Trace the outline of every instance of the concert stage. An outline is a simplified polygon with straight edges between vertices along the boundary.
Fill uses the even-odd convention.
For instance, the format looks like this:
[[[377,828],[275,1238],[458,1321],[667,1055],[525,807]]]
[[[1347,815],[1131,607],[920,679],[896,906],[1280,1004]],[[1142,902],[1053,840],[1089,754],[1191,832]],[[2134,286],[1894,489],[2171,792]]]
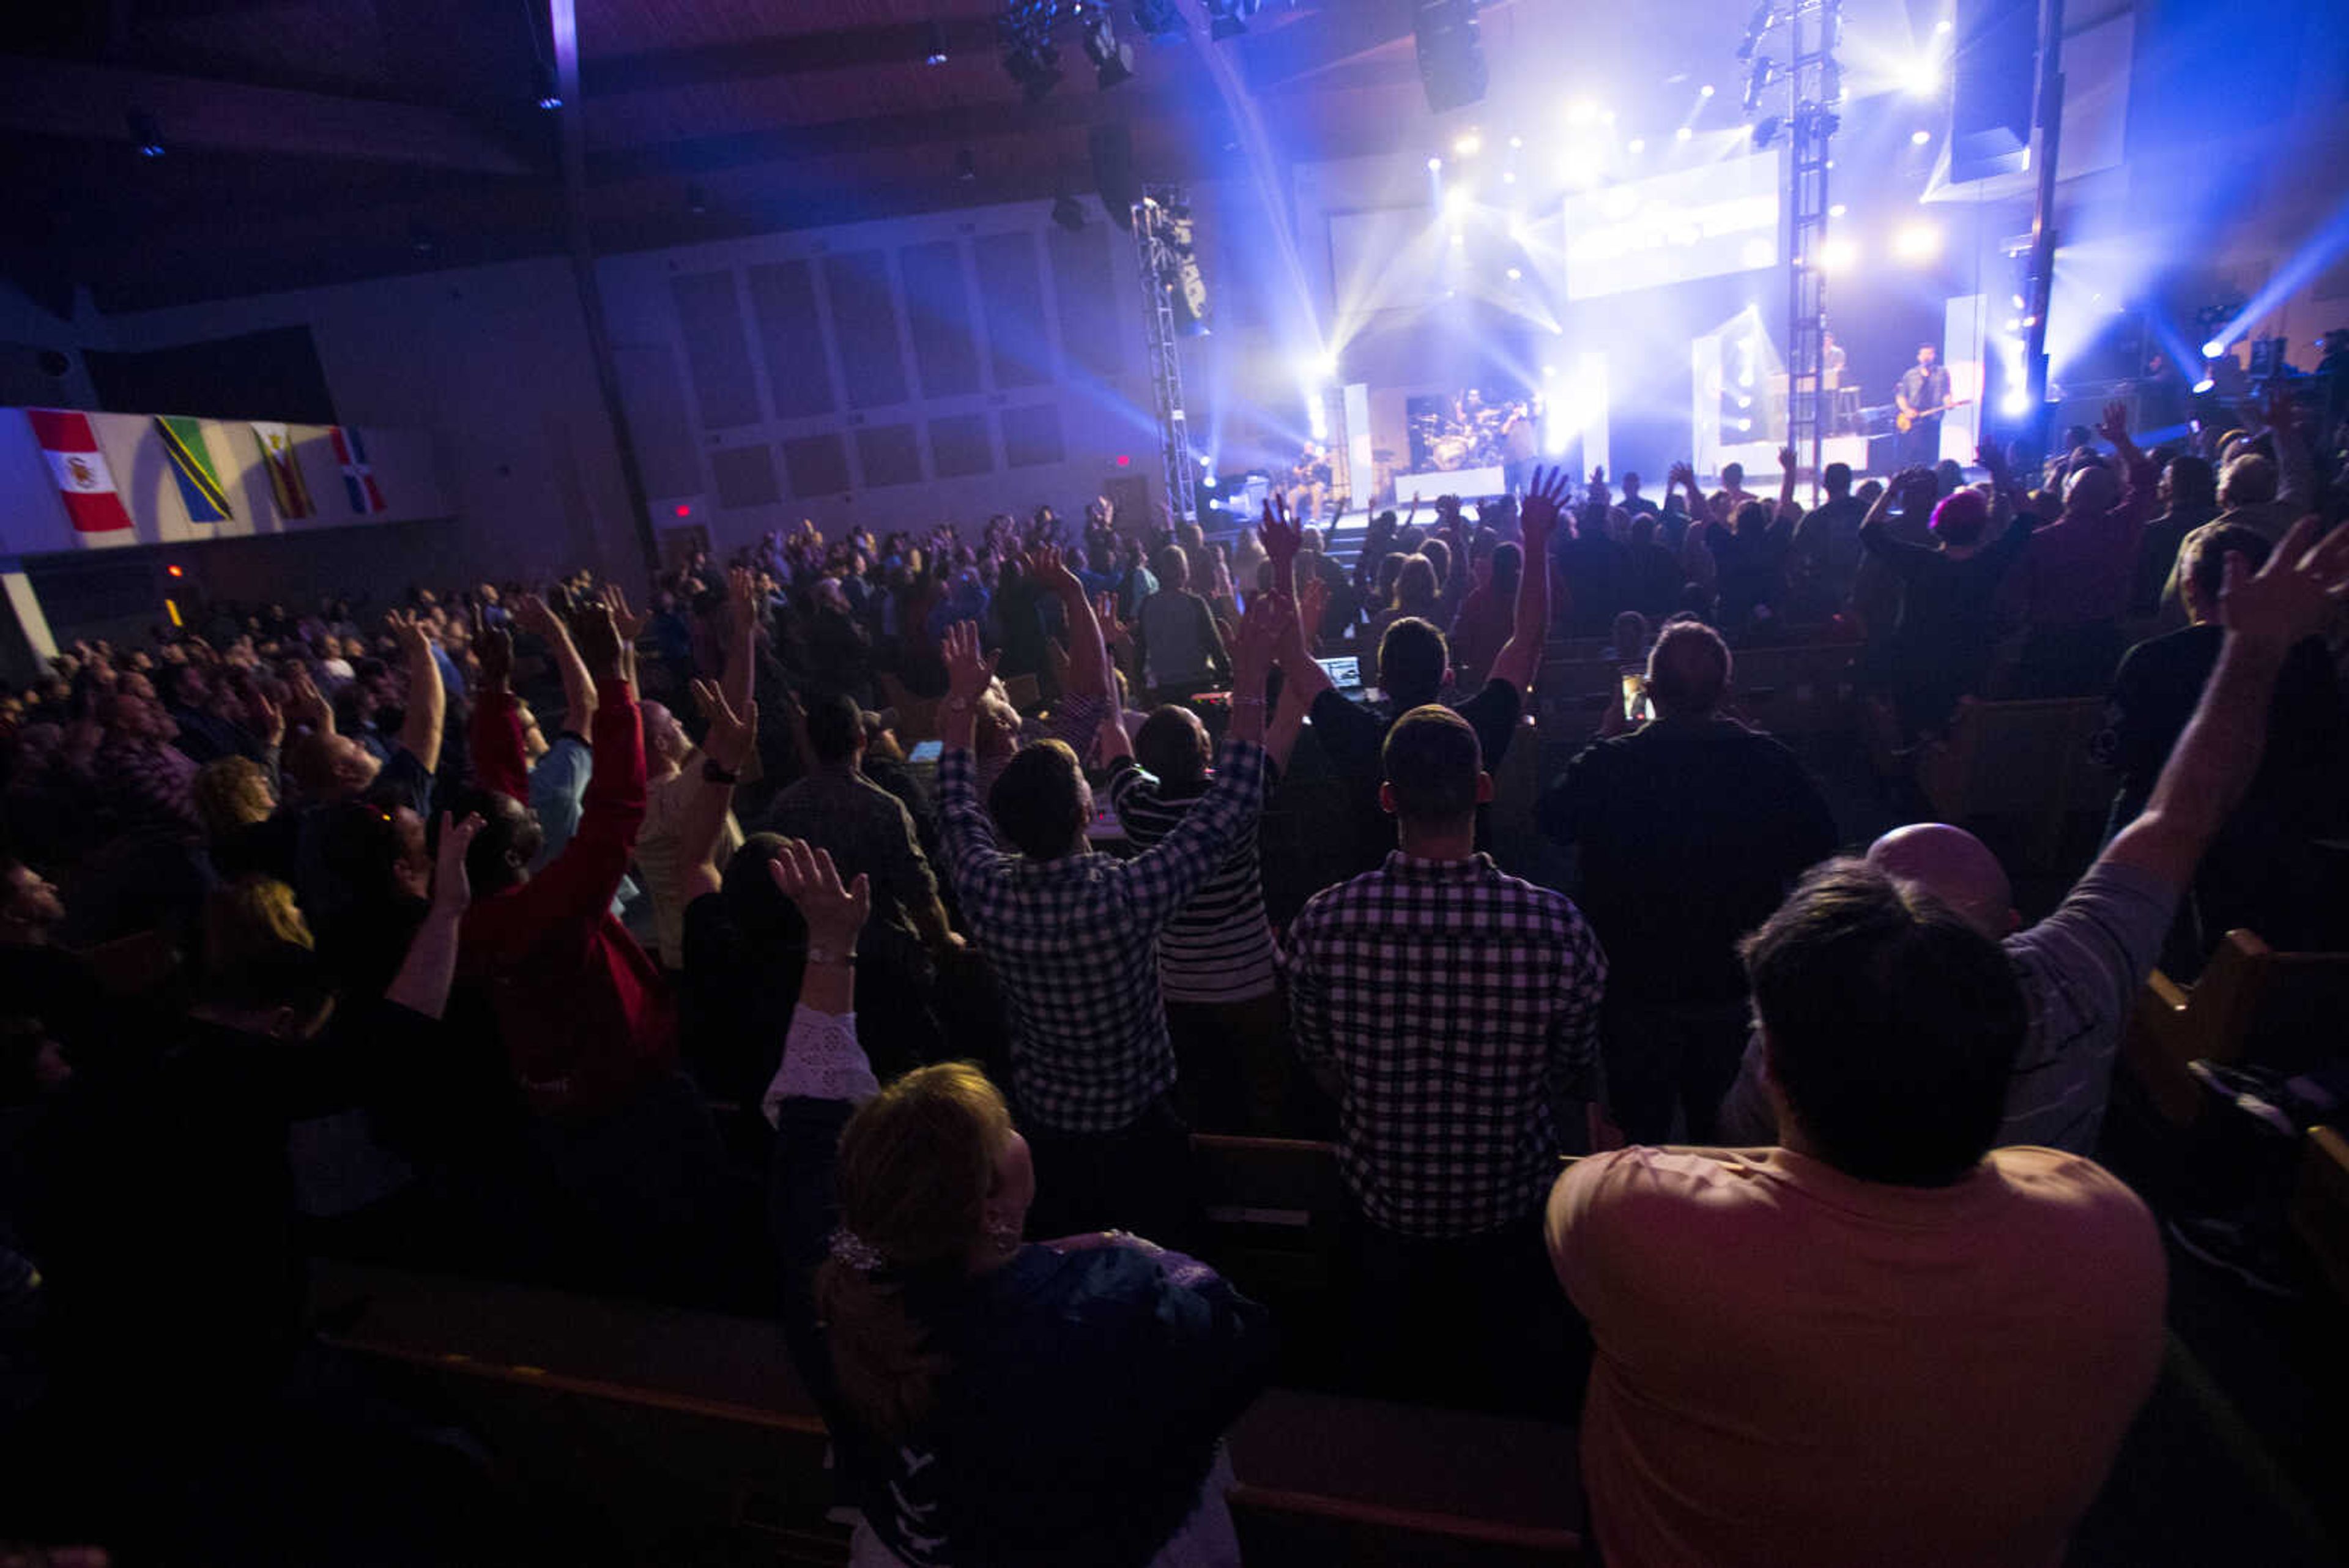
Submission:
[[[1420,473],[1397,475],[1393,481],[1397,509],[1407,506],[1414,493],[1431,504],[1438,495],[1451,493],[1468,501],[1504,493],[1506,488],[1503,466],[1494,465],[1445,471],[1434,470]]]

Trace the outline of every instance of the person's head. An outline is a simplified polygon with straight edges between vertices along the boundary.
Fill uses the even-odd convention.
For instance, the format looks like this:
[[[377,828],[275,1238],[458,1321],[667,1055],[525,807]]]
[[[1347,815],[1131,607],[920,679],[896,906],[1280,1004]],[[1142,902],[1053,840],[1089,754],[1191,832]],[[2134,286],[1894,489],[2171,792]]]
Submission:
[[[1854,474],[1848,463],[1837,462],[1829,463],[1822,471],[1822,486],[1830,498],[1840,499],[1849,495]]]
[[[1642,480],[1640,474],[1634,470],[1623,473],[1620,477],[1623,500],[1628,504],[1640,499]]]
[[[1148,772],[1169,784],[1190,785],[1197,784],[1206,774],[1212,752],[1212,744],[1203,722],[1191,710],[1174,703],[1158,707],[1144,720],[1133,740],[1135,760]]]
[[[1934,367],[1938,358],[1937,347],[1930,343],[1921,343],[1917,349],[1916,364],[1928,369]]]
[[[1726,693],[1733,668],[1730,651],[1719,634],[1701,621],[1675,620],[1664,626],[1647,659],[1647,692],[1660,718],[1705,718],[1718,710]]]
[[[1741,503],[1733,513],[1732,528],[1736,535],[1748,538],[1757,538],[1767,528],[1770,514],[1769,508],[1757,499]]]
[[[286,745],[282,755],[282,771],[298,784],[305,800],[315,802],[347,800],[364,793],[374,782],[382,765],[374,755],[347,734],[313,732]]]
[[[1492,798],[1492,781],[1483,769],[1480,745],[1475,730],[1455,711],[1431,702],[1405,712],[1389,730],[1382,750],[1383,780],[1379,796],[1382,808],[1395,816],[1405,838],[1473,834],[1475,807]]]
[[[658,701],[644,701],[640,707],[642,731],[647,759],[672,768],[678,766],[692,749],[691,742],[671,710]]]
[[[2215,508],[2217,498],[2215,470],[2207,459],[2190,454],[2182,454],[2174,458],[2164,467],[2159,485],[2160,499],[2169,508],[2184,507],[2207,511]]]
[[[2218,501],[2223,510],[2273,502],[2278,494],[2278,473],[2273,461],[2255,451],[2239,455],[2228,462],[2219,482]]]
[[[853,699],[843,694],[833,693],[813,698],[806,706],[806,732],[809,746],[818,763],[828,765],[854,766],[868,741],[862,710]]]
[[[1989,524],[1991,510],[1988,500],[1971,488],[1962,488],[1940,499],[1934,507],[1929,526],[1934,536],[1947,548],[1970,549],[1980,542]]]
[[[544,845],[544,830],[536,813],[524,803],[498,790],[474,788],[460,792],[449,807],[456,820],[462,821],[468,815],[480,815],[483,825],[467,850],[466,859],[469,880],[477,901],[527,881],[532,865]]]
[[[1880,480],[1869,479],[1863,482],[1856,492],[1854,497],[1862,506],[1870,507],[1884,494],[1885,485]]]
[[[0,856],[0,944],[22,946],[47,944],[65,918],[65,909],[58,889],[32,867],[11,857]]]
[[[1433,701],[1442,688],[1449,668],[1448,647],[1442,633],[1431,622],[1414,616],[1404,616],[1390,623],[1380,641],[1377,660],[1377,686],[1400,707],[1410,708]]]
[[[1633,518],[1627,533],[1628,542],[1634,545],[1647,545],[1653,542],[1656,530],[1655,519],[1644,514]]]
[[[1628,659],[1640,658],[1646,650],[1650,627],[1645,617],[1637,611],[1626,610],[1614,617],[1610,630],[1610,645],[1616,651],[1616,658]]]
[[[207,898],[202,919],[202,961],[194,995],[199,1011],[234,1027],[289,1042],[309,1039],[323,1027],[332,1010],[334,996],[330,973],[318,958],[314,939],[289,886],[275,878],[251,874],[213,889]]]
[[[1745,475],[1742,463],[1733,462],[1723,465],[1721,474],[1723,488],[1733,491],[1741,488]]]
[[[1999,941],[2020,925],[2009,878],[1998,858],[1979,838],[1963,829],[1944,824],[1924,823],[1896,828],[1873,842],[1866,855],[1867,864],[1899,880],[1921,886],[1983,936]]]
[[[192,786],[195,805],[208,838],[216,841],[270,817],[276,805],[269,774],[259,763],[242,756],[226,756],[203,764],[195,774]]]
[[[197,664],[181,662],[170,667],[163,685],[169,700],[180,707],[191,709],[202,709],[212,694],[204,669]]]
[[[1488,586],[1495,594],[1513,602],[1521,582],[1524,566],[1524,550],[1518,543],[1504,541],[1494,546],[1490,557]]]
[[[1178,545],[1168,545],[1159,550],[1153,559],[1153,570],[1163,591],[1180,591],[1188,587],[1189,569],[1187,556]]]
[[[2026,1008],[2011,966],[2000,947],[1924,888],[1860,860],[1838,859],[1816,867],[1742,950],[1763,1039],[1766,1075],[1781,1109],[1781,1137],[1851,1178],[1895,1185],[1928,1187],[1954,1183],[1974,1169],[1997,1137],[2011,1072],[2025,1030]]]
[[[2252,575],[2264,567],[2272,549],[2271,543],[2262,535],[2247,526],[2230,524],[2196,531],[2180,560],[2181,592],[2191,619],[2199,624],[2216,620],[2228,556],[2240,556],[2244,573]]]
[[[1422,544],[1420,556],[1429,563],[1433,571],[1435,586],[1440,591],[1451,579],[1452,564],[1449,547],[1442,538],[1431,537]]]
[[[1021,855],[1036,860],[1056,859],[1078,850],[1094,811],[1092,794],[1073,750],[1057,740],[1046,740],[1019,749],[989,791],[988,807],[997,824]]]
[[[1439,578],[1434,566],[1424,554],[1415,554],[1406,557],[1398,571],[1393,592],[1392,607],[1415,614],[1433,613],[1439,589]]]
[[[1964,471],[1962,466],[1953,459],[1944,458],[1935,466],[1936,489],[1940,495],[1947,495],[1964,487]]]
[[[817,1271],[816,1293],[843,1400],[874,1433],[895,1439],[916,1428],[931,1408],[941,1362],[922,1313],[925,1298],[1016,1251],[1035,1192],[1035,1175],[1027,1144],[1014,1127],[1005,1099],[978,1068],[965,1062],[923,1066],[895,1080],[857,1110],[841,1135],[836,1177],[841,1228],[870,1251],[861,1258],[833,1257]]]
[[[2064,489],[2064,510],[2068,515],[2093,516],[2107,512],[2118,502],[2121,483],[2109,468],[2100,462],[2075,467],[2066,479]]]

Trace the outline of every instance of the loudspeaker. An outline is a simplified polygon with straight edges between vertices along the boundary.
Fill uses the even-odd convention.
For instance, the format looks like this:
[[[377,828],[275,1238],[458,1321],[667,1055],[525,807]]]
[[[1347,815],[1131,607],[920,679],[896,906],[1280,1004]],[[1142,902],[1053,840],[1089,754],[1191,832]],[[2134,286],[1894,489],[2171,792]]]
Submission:
[[[1122,228],[1131,230],[1133,208],[1143,199],[1143,190],[1133,166],[1132,133],[1124,123],[1112,122],[1093,127],[1089,135],[1089,147],[1095,187],[1111,221]]]
[[[1413,24],[1418,64],[1429,109],[1438,114],[1481,101],[1487,88],[1488,74],[1476,25],[1476,0],[1415,0]]]
[[[2022,171],[2027,166],[2037,74],[2039,0],[1956,0],[1950,146],[1950,178],[1955,184]]]

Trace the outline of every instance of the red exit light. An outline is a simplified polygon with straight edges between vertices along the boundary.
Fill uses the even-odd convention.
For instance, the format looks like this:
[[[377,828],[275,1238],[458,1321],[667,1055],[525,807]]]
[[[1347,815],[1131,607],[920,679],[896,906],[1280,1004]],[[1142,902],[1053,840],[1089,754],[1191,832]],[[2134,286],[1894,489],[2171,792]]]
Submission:
[[[167,575],[175,579],[183,577],[184,574],[183,568],[180,565],[172,564],[166,566]]]
[[[1123,468],[1130,466],[1131,461],[1130,454],[1119,454],[1115,461],[1116,466]]]
[[[692,509],[689,504],[679,504],[675,506],[675,515],[680,518],[690,517]]]

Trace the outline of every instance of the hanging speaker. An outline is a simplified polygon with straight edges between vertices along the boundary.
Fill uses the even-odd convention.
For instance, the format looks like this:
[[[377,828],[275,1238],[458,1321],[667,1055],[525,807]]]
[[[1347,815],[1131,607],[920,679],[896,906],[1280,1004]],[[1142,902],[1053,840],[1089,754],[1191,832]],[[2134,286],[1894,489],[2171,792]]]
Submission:
[[[1418,64],[1429,109],[1438,114],[1482,101],[1487,88],[1488,73],[1476,23],[1477,0],[1414,0],[1413,23]]]
[[[1123,228],[1131,230],[1133,207],[1142,200],[1143,191],[1133,166],[1133,148],[1130,129],[1120,121],[1093,126],[1088,139],[1095,188],[1112,222]]]
[[[1951,182],[1957,183],[2022,171],[2028,166],[2037,71],[2039,0],[1956,0],[1951,71],[1951,119],[1949,148]]]

